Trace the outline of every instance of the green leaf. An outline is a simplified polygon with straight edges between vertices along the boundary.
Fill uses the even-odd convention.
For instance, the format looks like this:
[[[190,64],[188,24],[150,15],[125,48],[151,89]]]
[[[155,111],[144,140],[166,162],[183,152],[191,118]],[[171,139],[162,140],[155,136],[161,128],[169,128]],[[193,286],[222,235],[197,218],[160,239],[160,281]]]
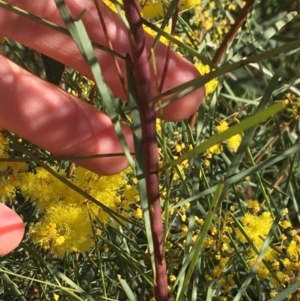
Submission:
[[[237,134],[241,133],[255,126],[264,121],[268,118],[274,115],[282,110],[286,107],[286,101],[280,101],[261,111],[256,113],[253,115],[243,120],[239,123],[231,127],[227,130],[221,133],[214,135],[204,142],[190,151],[186,153],[177,159],[171,162],[164,167],[167,168],[179,164],[183,161],[187,159],[189,160],[195,156],[202,153],[206,152],[209,148]]]

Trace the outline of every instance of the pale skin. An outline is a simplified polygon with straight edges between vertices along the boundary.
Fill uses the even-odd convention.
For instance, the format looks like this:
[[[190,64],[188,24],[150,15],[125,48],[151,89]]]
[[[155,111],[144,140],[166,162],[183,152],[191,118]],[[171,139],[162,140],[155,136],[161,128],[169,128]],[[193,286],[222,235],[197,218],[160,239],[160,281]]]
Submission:
[[[11,131],[58,156],[67,156],[122,153],[122,148],[115,133],[109,117],[92,107],[55,86],[39,79],[0,55],[0,127]],[[92,78],[91,72],[71,38],[54,30],[38,24],[0,7],[0,35],[13,39],[53,58],[77,70],[88,77]],[[0,217],[7,216],[0,219],[0,255],[7,254],[18,245],[23,236],[24,230],[23,223],[17,214],[0,203]],[[108,46],[103,32],[93,0],[66,0],[69,9],[75,19],[87,7],[89,12],[82,18],[90,38],[102,45]],[[168,71],[162,91],[166,91],[191,80],[199,76],[198,72],[191,63],[175,53],[171,52]],[[100,3],[108,33],[114,50],[124,55],[131,52],[127,30],[121,19],[102,3]],[[187,118],[197,110],[201,103],[205,90],[201,88],[175,102],[165,108],[161,117],[166,120],[175,121]],[[15,0],[7,0],[6,2],[65,27],[53,0],[33,1]],[[95,53],[102,70],[105,81],[110,87],[115,95],[126,100],[127,96],[115,69],[111,55],[96,48]],[[125,156],[75,161],[79,164],[99,174],[111,174],[118,173],[129,165]],[[158,81],[162,76],[167,47],[159,43],[155,51]],[[134,153],[132,131],[125,123],[122,127],[127,144]],[[122,59],[118,59],[118,63],[121,69],[122,75],[126,77],[125,63]],[[150,49],[154,39],[147,34],[146,40],[148,49]],[[153,73],[153,96],[157,95]],[[7,225],[14,224],[13,231]],[[6,243],[9,232],[10,244]]]

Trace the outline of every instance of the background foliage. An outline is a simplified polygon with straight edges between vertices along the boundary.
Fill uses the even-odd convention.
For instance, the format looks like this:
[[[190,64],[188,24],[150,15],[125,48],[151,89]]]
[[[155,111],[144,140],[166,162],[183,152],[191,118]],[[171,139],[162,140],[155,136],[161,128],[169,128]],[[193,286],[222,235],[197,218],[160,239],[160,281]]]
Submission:
[[[212,59],[245,3],[241,1],[216,1],[182,1],[176,32],[174,48],[195,64],[203,76],[194,85],[206,84],[206,99],[196,115],[192,119],[176,123],[157,120],[157,136],[159,144],[161,202],[165,229],[164,250],[168,269],[169,289],[172,300],[299,300],[300,238],[298,231],[300,221],[299,206],[299,111],[300,101],[299,78],[299,1],[256,1],[244,24],[230,44],[221,61],[217,63]],[[131,169],[111,177],[101,177],[78,167],[69,177],[70,162],[52,157],[49,153],[10,133],[3,131],[1,137],[1,198],[23,216],[27,224],[26,237],[18,250],[0,259],[1,294],[1,300],[151,300],[153,283],[151,261],[145,231],[149,224],[143,219],[140,200],[146,189],[135,177]],[[63,75],[62,87],[108,113],[104,100],[94,91],[95,84],[69,68]],[[6,39],[2,47],[4,53],[40,76],[45,77],[43,63],[38,54],[13,41]],[[168,3],[148,0],[141,3],[143,16],[153,23],[152,34],[156,35]],[[131,124],[130,109],[125,103],[119,101],[118,114],[120,120]],[[161,40],[166,43],[171,38],[167,27]]]

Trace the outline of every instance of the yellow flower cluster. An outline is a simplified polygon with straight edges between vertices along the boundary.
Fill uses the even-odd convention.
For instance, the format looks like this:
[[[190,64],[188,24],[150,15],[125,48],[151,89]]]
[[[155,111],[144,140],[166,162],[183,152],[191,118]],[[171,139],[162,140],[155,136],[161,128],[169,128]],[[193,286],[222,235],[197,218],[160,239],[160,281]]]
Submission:
[[[9,158],[8,150],[9,152],[9,142],[8,138],[4,135],[2,131],[0,131],[0,158],[4,160],[0,162],[0,173],[1,177],[0,182],[0,201],[12,200],[15,196],[16,188],[19,184],[23,172],[27,170],[27,165],[23,162],[10,162],[9,160],[5,160]]]
[[[156,19],[163,18],[169,6],[169,2],[168,1],[158,0],[140,0],[141,10],[142,16],[146,19]],[[190,9],[199,4],[199,1],[195,0],[182,0],[180,3],[180,11],[182,11]],[[104,3],[114,11],[117,12],[117,10],[115,6],[112,2],[108,0],[104,0]]]
[[[210,164],[209,158],[210,159],[211,159],[213,155],[218,155],[222,153],[223,151],[223,145],[219,143],[209,148],[205,154],[206,159],[204,162],[205,166],[209,166]],[[231,137],[224,142],[226,142],[229,149],[230,150],[235,153],[237,150],[241,142],[242,138],[240,134],[238,134]],[[217,133],[221,133],[225,131],[229,128],[229,124],[225,121],[223,121],[217,126],[216,127],[216,131]]]
[[[155,37],[157,36],[157,32],[150,28],[144,25],[143,27],[144,27],[145,32],[146,32],[152,36]],[[160,36],[159,39],[160,42],[166,45],[169,45],[169,41],[166,37],[162,36]],[[164,29],[165,32],[169,34],[170,34],[171,30],[170,26],[166,26]],[[173,36],[178,40],[182,40],[182,38],[178,35]],[[175,50],[176,50],[174,46],[173,48]]]
[[[144,18],[149,19],[157,19],[162,18],[165,14],[168,8],[168,3],[167,1],[159,0],[143,0],[141,1],[140,1],[142,9],[142,14]],[[191,8],[200,3],[196,0],[182,0],[180,4],[180,9],[181,11],[190,9]]]
[[[7,156],[7,154],[9,147],[9,141],[5,135],[0,130],[0,157]]]
[[[216,89],[218,84],[218,80],[216,78],[214,79],[205,84],[205,88],[206,96],[207,96],[213,93]],[[203,75],[207,74],[211,72],[211,68],[207,65],[205,65],[199,62],[198,62],[194,64],[197,69],[201,75]]]
[[[65,255],[67,253],[89,251],[93,246],[94,241],[92,238],[92,234],[91,221],[89,217],[89,210],[92,216],[96,213],[87,207],[74,205],[76,204],[61,202],[57,202],[48,207],[45,215],[41,221],[34,225],[34,226],[31,230],[30,235],[33,241],[43,247],[43,249],[50,249],[55,254],[61,256]]]
[[[230,292],[235,283],[235,276],[231,273],[225,274],[225,272],[231,264],[230,254],[235,250],[230,246],[231,240],[228,234],[234,233],[231,227],[232,220],[229,218],[222,220],[218,217],[216,217],[213,222],[204,241],[202,252],[201,252],[203,260],[208,259],[212,263],[211,270],[211,274],[205,274],[205,278],[208,282],[213,280],[218,281],[225,292]],[[166,250],[166,256],[170,274],[169,278],[171,282],[175,281],[177,272],[180,267],[178,262],[182,262],[181,257],[183,256],[183,252],[186,246],[186,239],[189,229],[187,225],[190,204],[187,203],[174,212],[170,212],[175,214],[182,224],[178,236],[173,234],[168,234],[168,242]],[[202,218],[195,216],[195,222],[193,228],[191,230],[192,236],[191,240],[193,245],[201,232],[204,221]],[[224,215],[228,217],[230,215],[226,214]],[[172,218],[175,218],[173,214]]]
[[[223,291],[221,298],[231,300],[234,298],[234,291],[238,282],[236,267],[238,266],[236,261],[242,256],[247,264],[246,271],[254,266],[257,268],[257,275],[262,279],[268,279],[274,289],[270,292],[274,296],[285,287],[299,280],[299,278],[294,275],[298,275],[300,271],[300,237],[295,230],[292,230],[291,224],[286,217],[288,212],[286,209],[284,212],[278,230],[281,234],[280,238],[282,242],[272,241],[267,249],[264,256],[264,261],[257,262],[258,252],[260,252],[264,241],[270,230],[274,220],[270,212],[265,210],[262,204],[255,200],[249,199],[244,214],[240,219],[240,223],[243,229],[243,232],[236,225],[231,215],[236,212],[236,208],[231,206],[220,214],[216,215],[204,241],[203,247],[201,255],[203,261],[208,260],[209,267],[203,269],[205,280],[214,283],[212,288]],[[189,207],[187,203],[177,211],[170,214],[175,213],[181,222],[180,233],[180,237],[173,234],[168,234],[168,241],[166,250],[166,254],[169,270],[169,278],[171,282],[175,282],[181,259],[186,243],[186,239],[189,229],[187,225],[187,216],[189,213]],[[192,230],[192,242],[196,241],[198,236],[201,231],[204,221],[198,217],[195,217],[195,222]],[[256,251],[249,244],[249,239],[254,244]]]
[[[45,210],[44,218],[31,229],[31,236],[34,242],[40,244],[43,248],[47,249],[51,247],[53,252],[58,255],[62,255],[72,252],[82,252],[90,250],[94,244],[91,222],[98,222],[98,228],[104,226],[112,221],[110,214],[96,204],[89,202],[82,196],[70,188],[48,172],[41,168],[36,168],[36,174],[27,173],[22,177],[21,191],[29,200],[36,201],[38,209],[42,211]],[[78,166],[75,170],[72,182],[82,190],[86,192],[108,208],[127,217],[132,216],[139,219],[142,217],[141,211],[138,205],[132,206],[139,200],[136,188],[126,183],[129,169],[117,175],[109,176],[100,176]],[[64,171],[59,173],[64,176]]]
[[[298,278],[294,276],[300,273],[300,237],[295,230],[293,230],[290,222],[285,217],[289,210],[285,210],[282,217],[279,228],[281,242],[269,246],[266,251],[264,257],[264,261],[257,262],[257,252],[251,248],[247,251],[245,259],[250,269],[254,265],[257,269],[257,275],[262,279],[268,279],[274,288],[270,295],[274,296],[289,284],[293,284]],[[248,200],[248,211],[241,219],[241,223],[246,234],[253,243],[258,251],[261,250],[264,240],[270,230],[274,220],[270,212],[264,210],[257,200]],[[239,229],[235,229],[236,238],[244,244],[247,244],[247,240],[243,233]]]
[[[197,5],[194,10],[194,24],[196,28],[201,28],[201,30],[197,29],[193,30],[194,36],[198,36],[202,37],[204,34],[206,42],[213,42],[214,44],[218,44],[222,41],[224,36],[229,30],[231,23],[228,19],[224,14],[220,14],[219,6],[218,8],[215,1],[208,1],[206,5]],[[228,2],[225,1],[220,3],[226,11],[236,11],[237,9],[236,1],[231,2],[228,6]]]
[[[226,140],[228,147],[232,152],[236,152],[241,142],[241,136],[242,135],[238,134],[231,137]],[[217,133],[221,133],[225,131],[229,128],[228,125],[229,124],[225,121],[222,121],[219,126],[216,126]]]
[[[300,115],[300,97],[296,95],[291,93],[287,93],[286,96],[286,100],[291,104],[292,108],[292,112],[293,118],[298,119]]]
[[[273,222],[273,218],[271,216],[270,212],[264,212],[259,215],[255,213],[246,212],[244,216],[241,220],[242,225],[244,230],[247,234],[247,235],[254,244],[259,251],[262,247],[263,241],[260,237],[266,237],[270,229]],[[255,251],[251,249],[249,253],[249,264],[250,266],[254,265],[257,257]],[[247,244],[247,240],[244,236],[239,229],[236,229],[236,238],[242,242]],[[265,257],[273,261],[275,255],[271,248],[266,253]]]

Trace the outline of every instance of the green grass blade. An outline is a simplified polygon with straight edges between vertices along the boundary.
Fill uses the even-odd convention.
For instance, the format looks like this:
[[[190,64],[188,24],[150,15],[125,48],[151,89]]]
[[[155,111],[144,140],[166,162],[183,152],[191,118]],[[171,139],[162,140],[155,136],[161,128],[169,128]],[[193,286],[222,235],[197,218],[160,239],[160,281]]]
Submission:
[[[236,172],[236,170],[241,162],[245,152],[247,148],[251,141],[257,127],[253,127],[246,132],[243,138],[238,150],[229,167],[228,171],[227,176],[230,176]],[[271,80],[257,108],[256,113],[264,109],[267,105],[271,103],[272,99],[272,94],[276,87],[277,86],[280,75],[282,72],[282,68],[279,68],[274,75]]]
[[[299,152],[300,148],[300,143],[296,143],[291,147],[287,149],[278,155],[272,156],[274,157],[269,158],[262,162],[245,170],[241,171],[237,174],[224,180],[224,187],[237,183],[242,180],[247,176],[264,169],[281,161],[285,159],[298,152]],[[174,204],[173,208],[177,208],[183,205],[187,202],[191,202],[207,195],[215,192],[218,186],[219,185],[215,185],[189,198],[179,202],[175,205]]]
[[[94,53],[92,45],[85,28],[83,22],[80,20],[74,21],[71,16],[63,0],[55,0],[55,1],[63,19],[73,38],[79,50],[89,66],[90,66],[92,73],[100,95],[104,102],[110,117],[114,125],[115,131],[118,137],[125,154],[132,168],[134,169],[134,162],[132,157],[128,146],[125,140],[121,127],[121,125],[114,106],[114,99],[112,94],[110,90],[104,81],[102,75],[101,69],[99,64]]]
[[[264,256],[271,242],[272,238],[274,235],[281,219],[282,213],[287,204],[287,201],[282,204],[282,205],[269,231],[266,237],[265,237],[260,251],[258,250],[254,244],[251,239],[244,230],[242,226],[236,219],[233,214],[231,215],[235,223],[243,234],[244,236],[247,240],[252,249],[256,252],[257,256],[256,263],[263,261],[266,266],[268,267],[268,263],[264,260]],[[257,269],[256,265],[254,265],[250,270],[248,275],[244,281],[241,287],[233,300],[233,301],[237,301],[240,300],[246,290],[254,277],[255,277]]]
[[[268,300],[269,301],[282,301],[286,299],[288,299],[289,296],[295,292],[300,289],[300,281],[298,281],[290,285],[285,289],[281,292],[279,293],[274,297]],[[296,300],[298,300],[297,298]]]
[[[262,111],[258,112],[251,116],[243,120],[238,124],[231,127],[227,130],[221,133],[214,135],[204,142],[190,151],[186,153],[177,159],[166,166],[167,167],[176,165],[183,161],[183,160],[190,159],[197,155],[205,152],[206,150],[220,142],[221,142],[235,135],[243,132],[255,126],[264,121],[268,118],[274,115],[282,110],[286,107],[286,104],[283,100],[272,105],[266,109]]]
[[[187,287],[189,283],[196,263],[201,253],[202,246],[206,236],[209,228],[214,217],[216,208],[219,201],[224,185],[222,181],[217,187],[212,201],[210,205],[209,211],[207,213],[204,224],[198,237],[190,253],[184,262],[182,267],[177,278],[178,279],[184,278],[184,280],[181,288],[179,288],[176,301],[182,301],[185,293],[187,291]],[[177,284],[177,280],[174,284],[174,288]]]
[[[242,58],[243,57],[247,56],[256,51],[255,49],[259,49],[257,48],[264,43],[269,40],[277,33],[286,25],[294,19],[298,14],[296,11],[292,11],[294,12],[290,12],[279,21],[274,24],[271,28],[265,30],[261,35],[256,38],[254,42],[250,45],[238,50],[239,54],[238,52],[231,60],[232,62],[236,62],[237,60],[241,60]],[[243,54],[243,56],[241,56],[241,51]]]
[[[167,101],[163,105],[163,107],[169,104],[203,86],[207,83],[213,79],[230,72],[234,71],[243,67],[251,63],[255,63],[273,57],[284,54],[288,56],[294,54],[300,47],[300,38],[291,42],[267,51],[257,54],[253,55],[250,57],[231,64],[230,63],[226,63],[218,68],[216,70],[198,78],[190,81],[158,95],[153,98],[152,101],[156,101],[160,99],[165,96],[168,96],[172,94],[176,94],[176,96],[172,97]]]
[[[134,294],[130,288],[130,287],[127,282],[126,280],[122,279],[120,275],[118,275],[118,279],[127,297],[129,301],[135,301],[137,300]]]

